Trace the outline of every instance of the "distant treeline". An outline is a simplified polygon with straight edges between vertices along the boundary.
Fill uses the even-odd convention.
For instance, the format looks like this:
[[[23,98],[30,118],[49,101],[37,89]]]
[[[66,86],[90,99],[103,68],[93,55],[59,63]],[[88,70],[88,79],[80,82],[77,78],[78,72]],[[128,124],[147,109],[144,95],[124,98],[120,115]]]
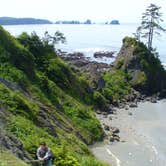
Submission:
[[[89,19],[84,22],[81,22],[77,20],[66,21],[62,20],[60,21],[56,21],[55,24],[96,24]],[[102,24],[108,24],[119,25],[120,24],[118,20],[113,20],[110,22],[106,22]]]
[[[76,20],[66,21],[62,20],[60,21],[56,21],[55,24],[92,24],[92,21],[88,19],[89,20],[84,21],[86,22],[81,22]]]
[[[19,18],[5,17],[0,17],[0,25],[14,25],[29,24],[52,24],[52,22],[48,20],[42,19],[28,18]]]
[[[30,24],[53,24],[53,22],[49,21],[50,20],[43,19],[27,18],[21,18],[5,17],[0,17],[0,25],[15,25]],[[81,22],[77,20],[70,20],[68,21],[62,20],[54,22],[55,25],[56,24],[96,24],[93,22],[89,19],[88,18],[85,22]],[[119,21],[117,20],[113,20],[110,22],[102,23],[105,24],[119,24]]]

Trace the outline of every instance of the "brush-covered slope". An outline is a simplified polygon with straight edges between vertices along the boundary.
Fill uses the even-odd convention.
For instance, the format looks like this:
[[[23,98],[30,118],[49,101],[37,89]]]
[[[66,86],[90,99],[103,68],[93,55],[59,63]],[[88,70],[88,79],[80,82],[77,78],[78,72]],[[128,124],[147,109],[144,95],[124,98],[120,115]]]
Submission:
[[[41,141],[45,141],[52,150],[55,156],[55,161],[56,165],[77,166],[82,166],[87,165],[84,163],[90,163],[92,166],[103,165],[94,159],[87,146],[95,141],[101,140],[103,133],[99,121],[96,119],[93,108],[93,94],[86,80],[81,75],[77,75],[58,57],[56,55],[53,44],[47,39],[41,39],[34,33],[31,35],[24,33],[17,38],[17,39],[13,37],[0,26],[0,115],[1,113],[0,119],[1,133],[0,131],[1,146],[6,150],[10,150],[15,155],[24,161],[26,160],[35,158],[36,149]]]

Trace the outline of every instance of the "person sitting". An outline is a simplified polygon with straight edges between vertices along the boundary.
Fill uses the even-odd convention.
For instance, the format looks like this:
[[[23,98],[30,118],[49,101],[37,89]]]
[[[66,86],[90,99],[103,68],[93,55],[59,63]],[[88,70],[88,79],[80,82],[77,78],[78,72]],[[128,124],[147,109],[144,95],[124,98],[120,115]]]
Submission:
[[[48,148],[45,142],[41,142],[43,143],[40,143],[40,147],[37,149],[37,153],[36,153],[38,160],[42,160],[43,161],[42,166],[52,166],[52,158],[53,158],[50,148]]]

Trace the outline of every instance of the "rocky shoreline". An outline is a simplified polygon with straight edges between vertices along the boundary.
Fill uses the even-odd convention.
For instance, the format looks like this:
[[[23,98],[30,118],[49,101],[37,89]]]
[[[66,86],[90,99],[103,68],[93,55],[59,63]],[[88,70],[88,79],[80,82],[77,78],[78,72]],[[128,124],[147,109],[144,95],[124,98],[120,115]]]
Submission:
[[[124,108],[115,107],[116,111],[115,113],[111,114],[100,113],[96,113],[96,115],[100,121],[103,127],[105,133],[105,137],[102,143],[98,143],[91,147],[93,154],[99,159],[104,162],[111,163],[111,166],[138,166],[140,165],[155,166],[157,165],[162,166],[166,164],[166,160],[164,156],[161,161],[161,155],[166,151],[160,151],[162,144],[165,144],[165,139],[160,139],[164,142],[160,142],[158,138],[164,135],[163,131],[165,128],[165,123],[163,123],[165,114],[164,109],[165,109],[166,99],[156,100],[155,104],[152,99],[155,99],[152,97],[146,97],[145,100],[138,102],[137,107],[129,107],[129,111]],[[111,129],[116,129],[119,140],[118,141],[116,136],[112,141],[112,136],[115,136]]]
[[[71,66],[73,70],[78,70],[78,72],[85,72],[88,77],[93,81],[92,85],[95,89],[99,89],[104,87],[104,83],[102,79],[101,78],[101,73],[110,70],[112,66],[112,64],[109,65],[105,63],[100,62],[91,61],[87,58],[85,56],[83,53],[77,52],[72,53],[60,52],[59,55],[61,58]],[[112,115],[116,115],[118,109],[123,109],[128,110],[128,115],[132,117],[132,112],[129,111],[130,108],[134,108],[138,107],[138,103],[143,102],[143,103],[147,101],[153,103],[157,103],[157,100],[161,99],[162,95],[158,93],[158,94],[151,96],[147,96],[133,89],[130,94],[126,95],[121,101],[114,101],[110,104],[108,104],[105,111],[97,110],[96,109],[96,114],[102,116],[104,117],[102,118],[107,118],[107,116],[111,122],[112,119]],[[106,140],[110,142],[119,141],[117,142],[121,141],[121,139],[119,135],[120,131],[116,126],[109,126],[108,124],[104,123],[102,125],[104,133],[104,140]],[[108,54],[112,56],[114,52],[109,52]],[[103,55],[100,57],[106,56],[104,55],[108,53],[103,52]],[[101,56],[101,51],[100,54]]]
[[[139,92],[135,91],[131,94],[126,96],[123,100],[124,101],[117,101],[110,105],[108,110],[103,112],[104,111],[97,110],[96,113],[98,117],[107,118],[110,120],[108,121],[112,121],[112,116],[116,116],[117,112],[117,110],[123,110],[123,109],[128,111],[128,115],[131,116],[134,114],[130,111],[131,108],[135,108],[138,107],[138,103],[144,103],[146,102],[157,103],[158,100],[163,99],[159,97],[161,96],[149,96],[141,95]],[[123,140],[121,140],[120,135],[119,137],[120,129],[116,127],[118,126],[110,126],[106,123],[102,123],[102,125],[104,133],[104,141],[113,142],[117,142],[121,141],[123,142]]]

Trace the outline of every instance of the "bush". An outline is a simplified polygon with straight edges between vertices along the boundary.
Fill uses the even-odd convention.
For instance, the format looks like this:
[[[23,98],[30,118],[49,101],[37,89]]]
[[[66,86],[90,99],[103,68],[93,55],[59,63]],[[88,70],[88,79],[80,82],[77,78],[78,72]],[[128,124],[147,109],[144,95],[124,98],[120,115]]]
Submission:
[[[106,106],[107,101],[106,100],[105,98],[100,92],[96,91],[96,93],[95,91],[93,96],[94,102],[96,107],[101,109],[104,110]]]
[[[19,69],[24,71],[29,77],[29,78],[33,78],[34,76],[34,58],[32,54],[26,49],[13,37],[0,26],[0,37],[1,35],[0,42],[1,47],[0,50],[4,51],[1,54],[0,52],[0,57],[3,57],[3,62],[9,62],[13,65]]]
[[[105,82],[105,86],[102,91],[103,96],[104,96],[110,101],[116,100],[120,100],[126,95],[130,93],[131,87],[130,82],[129,84],[130,75],[129,75],[123,71],[119,70],[113,70],[113,69],[103,75],[103,78]]]

